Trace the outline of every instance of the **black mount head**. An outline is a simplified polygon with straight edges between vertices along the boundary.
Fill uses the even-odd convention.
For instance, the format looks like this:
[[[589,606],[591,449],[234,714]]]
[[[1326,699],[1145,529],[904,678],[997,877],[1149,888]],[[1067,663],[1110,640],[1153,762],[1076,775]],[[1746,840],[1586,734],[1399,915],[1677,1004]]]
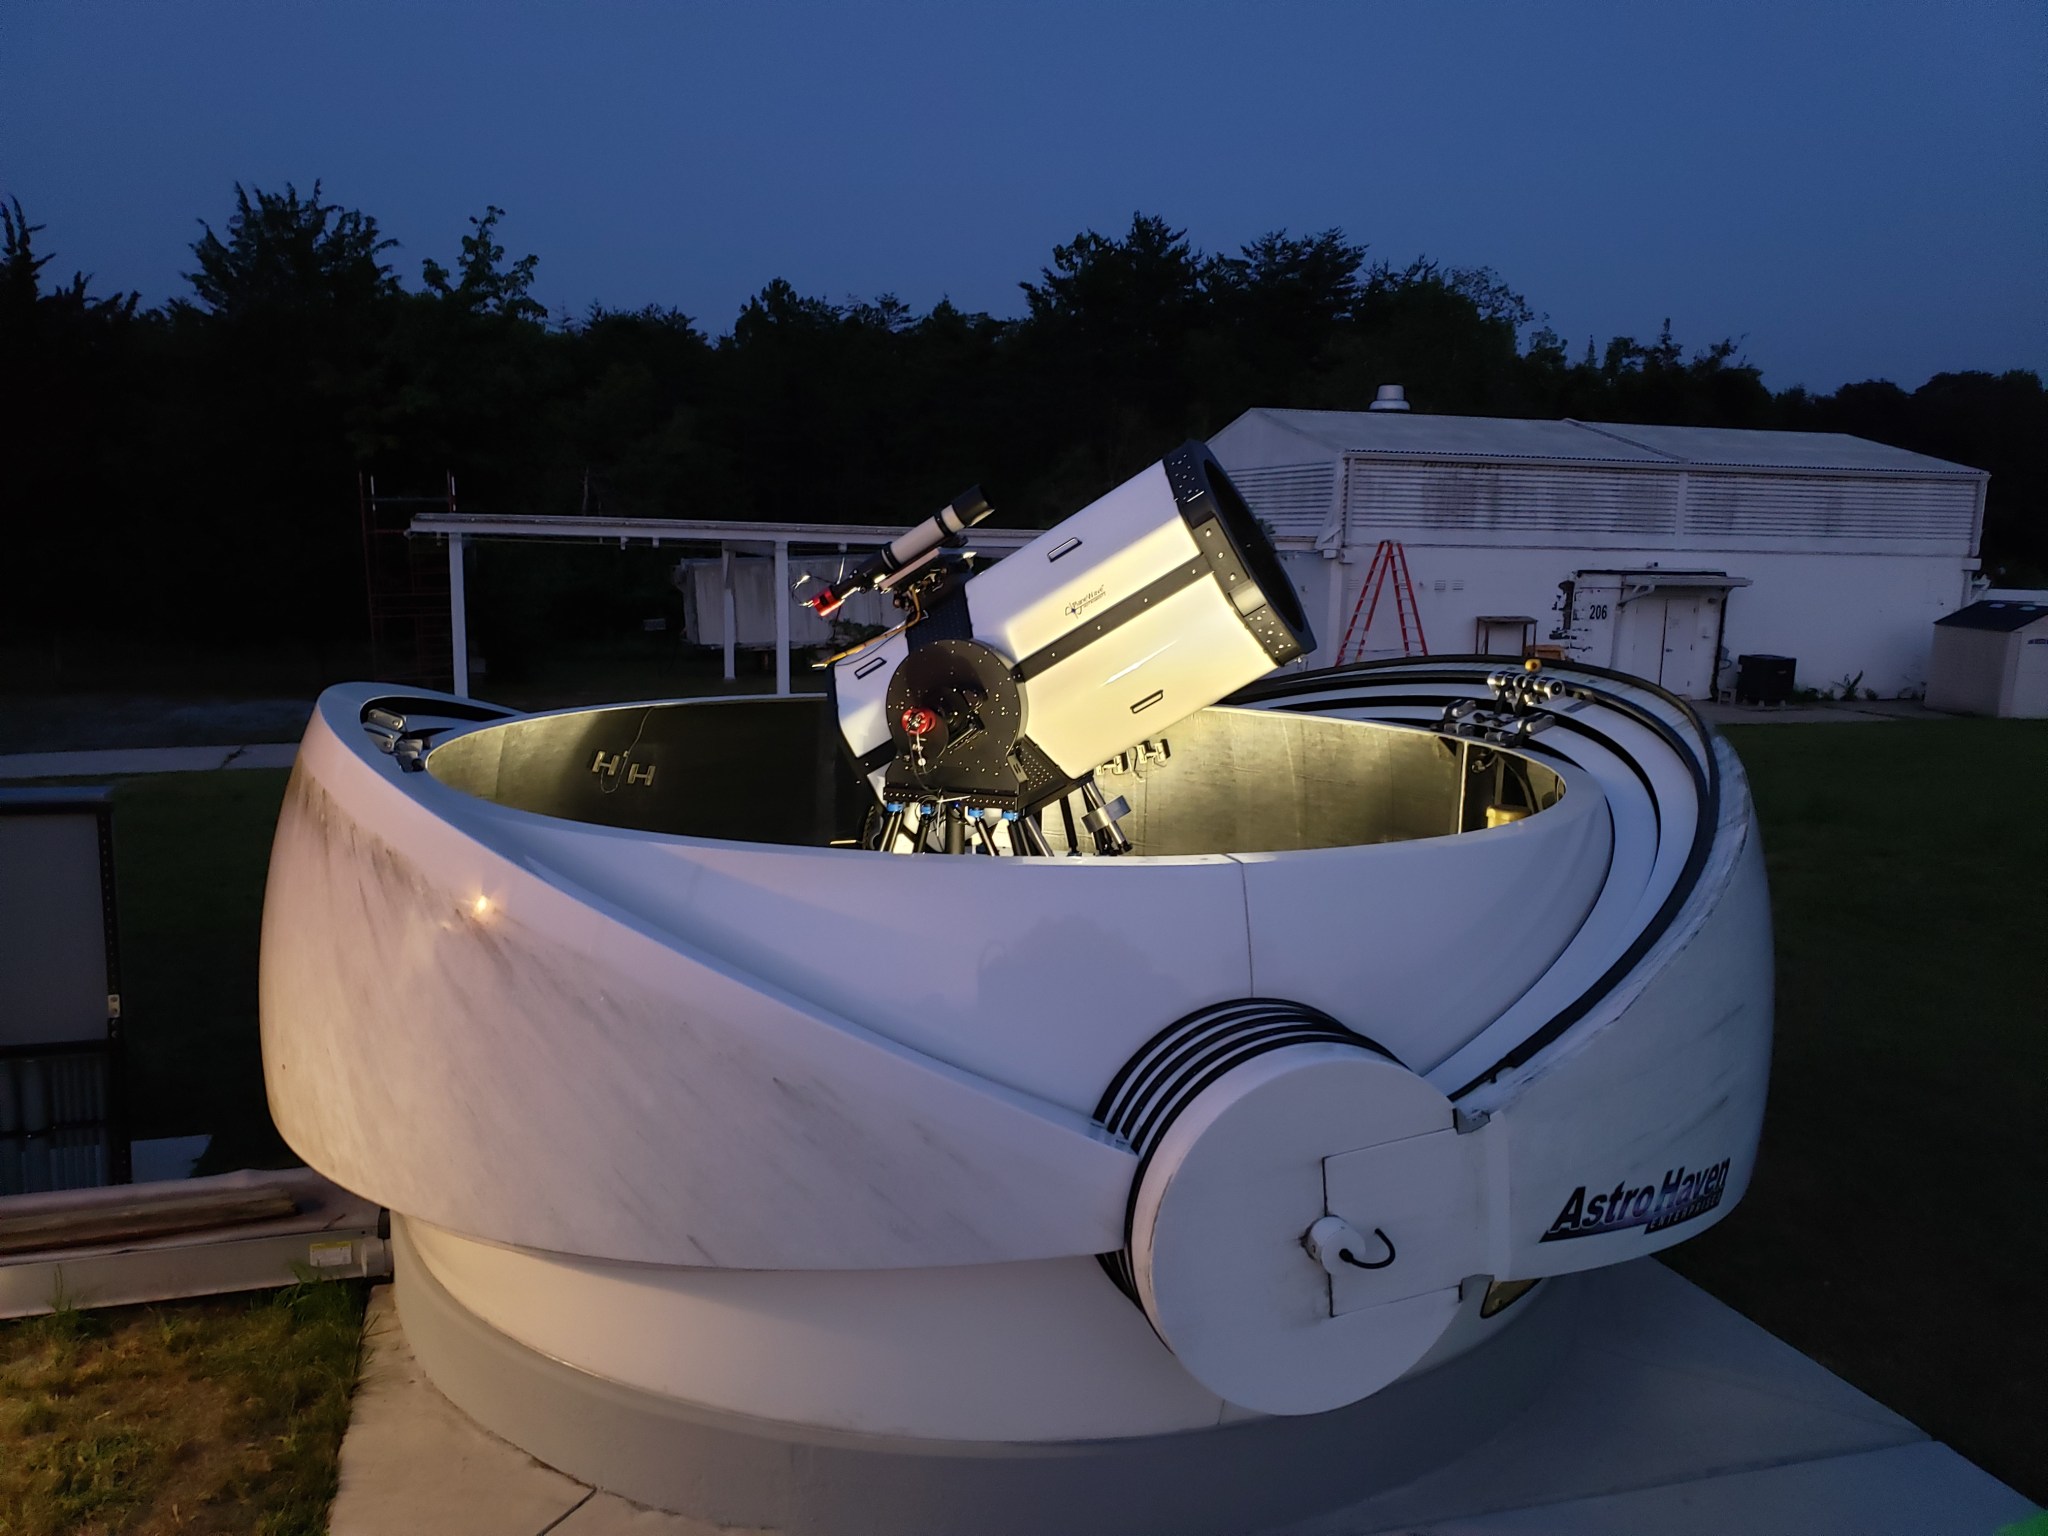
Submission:
[[[887,724],[895,751],[885,782],[892,799],[962,798],[979,807],[1017,809],[1020,786],[1011,755],[1024,729],[1020,691],[1006,660],[990,647],[970,639],[938,639],[913,648],[891,678],[886,695]]]

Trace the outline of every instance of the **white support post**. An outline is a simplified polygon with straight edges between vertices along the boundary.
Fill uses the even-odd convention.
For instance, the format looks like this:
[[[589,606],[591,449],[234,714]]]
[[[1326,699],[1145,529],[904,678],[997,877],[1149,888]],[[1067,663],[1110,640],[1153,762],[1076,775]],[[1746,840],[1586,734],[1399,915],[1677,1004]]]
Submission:
[[[1310,659],[1319,667],[1342,663],[1341,646],[1343,630],[1345,587],[1344,573],[1350,563],[1344,547],[1340,544],[1324,550],[1327,576],[1326,609],[1326,627],[1321,636],[1319,648]]]
[[[736,603],[734,585],[734,557],[730,544],[721,544],[721,581],[723,668],[723,679],[728,682],[735,681],[736,615]]]
[[[790,649],[791,645],[790,618],[791,595],[789,590],[788,543],[787,539],[777,539],[774,544],[773,586],[771,596],[775,618],[776,670],[776,695],[781,696],[790,694]]]
[[[461,533],[450,533],[447,538],[449,570],[449,603],[452,654],[453,694],[465,698],[470,696],[465,580],[464,539]]]

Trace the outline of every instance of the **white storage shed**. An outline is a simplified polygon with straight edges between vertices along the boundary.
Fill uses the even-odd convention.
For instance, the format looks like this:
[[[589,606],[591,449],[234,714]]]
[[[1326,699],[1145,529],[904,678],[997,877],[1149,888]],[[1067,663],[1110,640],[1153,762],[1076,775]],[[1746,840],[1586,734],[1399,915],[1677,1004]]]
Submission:
[[[1399,546],[1422,638],[1435,653],[1555,654],[1648,677],[1685,696],[1705,698],[1733,686],[1736,657],[1750,652],[1796,658],[1798,685],[1838,691],[1847,680],[1883,696],[1916,695],[1928,686],[1931,622],[1969,601],[1988,476],[1983,471],[1844,435],[1372,412],[1252,409],[1215,435],[1210,446],[1279,542],[1318,631],[1319,648],[1307,666],[1415,650],[1389,583],[1366,634],[1360,596],[1381,540]]]
[[[2048,718],[2048,602],[1982,600],[1935,622],[1927,702],[1933,708],[1959,713],[2024,718]]]

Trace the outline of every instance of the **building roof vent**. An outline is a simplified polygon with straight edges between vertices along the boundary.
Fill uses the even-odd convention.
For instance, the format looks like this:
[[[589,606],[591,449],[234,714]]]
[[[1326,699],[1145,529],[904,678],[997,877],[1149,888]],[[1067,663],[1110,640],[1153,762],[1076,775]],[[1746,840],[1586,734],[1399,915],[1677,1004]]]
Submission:
[[[1378,387],[1375,399],[1367,409],[1376,412],[1406,412],[1410,409],[1403,386],[1398,384],[1386,384]]]

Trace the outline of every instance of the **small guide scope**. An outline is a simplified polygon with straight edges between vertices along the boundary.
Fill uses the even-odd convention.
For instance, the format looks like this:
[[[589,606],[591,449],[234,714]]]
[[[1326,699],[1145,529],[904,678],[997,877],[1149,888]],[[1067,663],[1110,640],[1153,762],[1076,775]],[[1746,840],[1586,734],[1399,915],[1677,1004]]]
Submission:
[[[984,520],[993,510],[978,486],[970,488],[941,511],[908,530],[835,582],[803,601],[821,618],[829,618],[851,595],[868,590],[887,590],[934,556],[942,548],[957,542],[966,529]]]

